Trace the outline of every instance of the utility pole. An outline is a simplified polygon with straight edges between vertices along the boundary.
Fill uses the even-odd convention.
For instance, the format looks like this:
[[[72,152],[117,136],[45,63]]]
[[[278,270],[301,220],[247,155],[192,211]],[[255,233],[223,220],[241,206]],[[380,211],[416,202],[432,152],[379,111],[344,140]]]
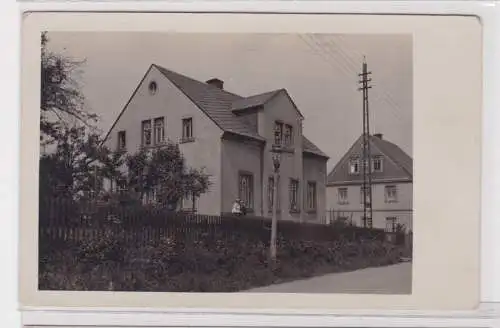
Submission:
[[[279,173],[281,161],[281,152],[279,147],[273,146],[271,150],[274,171],[273,178],[273,196],[272,200],[273,212],[271,229],[270,252],[270,258],[274,266],[276,261],[277,251],[277,232],[278,210],[278,200],[280,196],[279,189],[279,183],[280,177]],[[277,130],[275,133],[278,134]]]
[[[361,163],[363,178],[363,205],[365,225],[366,227],[369,221],[372,221],[373,210],[372,209],[372,173],[370,141],[369,107],[368,94],[368,90],[373,87],[368,83],[372,80],[369,76],[371,75],[367,68],[366,58],[364,56],[362,67],[362,73],[358,74],[361,79],[359,82],[361,86],[357,89],[363,92],[363,135],[362,159]]]

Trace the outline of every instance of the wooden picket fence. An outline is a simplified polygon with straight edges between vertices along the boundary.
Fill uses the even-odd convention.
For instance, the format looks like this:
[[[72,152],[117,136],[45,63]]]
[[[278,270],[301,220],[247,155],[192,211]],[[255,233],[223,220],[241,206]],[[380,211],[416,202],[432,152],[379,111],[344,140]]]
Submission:
[[[240,238],[269,242],[271,222],[270,218],[248,216],[236,217],[229,214],[216,216],[188,213],[175,212],[158,206],[110,206],[106,204],[82,204],[67,200],[53,199],[40,202],[39,221],[39,233],[40,241],[44,243],[53,244],[59,241],[69,241],[98,240],[107,237],[113,238],[120,236],[123,240],[138,245],[155,242],[167,237],[176,238],[176,240],[191,241],[211,239],[215,241],[234,240]],[[325,242],[341,238],[349,240],[373,239],[382,240],[386,239],[385,229],[376,229],[353,226],[326,225],[288,221],[279,221],[278,228],[278,237],[293,240]]]

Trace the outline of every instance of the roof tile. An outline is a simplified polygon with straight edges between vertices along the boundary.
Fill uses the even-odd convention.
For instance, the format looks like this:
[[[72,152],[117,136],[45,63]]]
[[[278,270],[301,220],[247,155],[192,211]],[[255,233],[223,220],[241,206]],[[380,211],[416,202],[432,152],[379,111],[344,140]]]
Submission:
[[[237,100],[232,103],[231,110],[234,111],[238,111],[263,105],[270,100],[273,96],[282,91],[282,89],[278,89],[280,90],[276,90],[256,95]]]
[[[153,65],[192,101],[211,119],[224,131],[230,132],[254,138],[258,140],[266,140],[255,131],[256,130],[246,123],[245,118],[237,115],[232,112],[252,107],[262,105],[269,100],[276,94],[284,90],[282,89],[248,97],[243,97],[203,82],[191,78],[167,69],[158,65]],[[322,151],[307,138],[303,137],[303,151],[323,157],[329,158]]]
[[[393,172],[394,176],[388,176],[385,173],[381,176],[374,176],[373,180],[374,182],[394,179],[398,180],[402,179],[410,181],[413,179],[413,159],[398,146],[391,142],[372,135],[370,138],[371,145],[380,151],[384,155],[386,156],[399,167],[398,173]],[[351,176],[348,172],[348,159],[354,154],[361,152],[362,136],[360,136],[343,156],[328,175],[327,179],[327,183],[343,183],[347,182],[358,183],[362,181],[362,176],[360,175]]]

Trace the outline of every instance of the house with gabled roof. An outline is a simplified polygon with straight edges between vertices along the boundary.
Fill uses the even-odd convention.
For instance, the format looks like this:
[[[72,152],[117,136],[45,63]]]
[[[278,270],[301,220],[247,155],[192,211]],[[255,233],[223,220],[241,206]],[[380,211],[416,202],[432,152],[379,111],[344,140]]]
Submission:
[[[408,230],[412,230],[413,194],[413,161],[411,157],[395,144],[383,138],[382,134],[369,135],[371,159],[372,183],[372,219],[364,218],[363,203],[364,194],[363,185],[362,161],[363,137],[361,136],[357,139],[328,175],[327,180],[327,197],[328,221],[335,220],[350,221],[359,226],[383,228],[389,231],[395,230],[399,224]]]
[[[196,199],[190,199],[188,194],[179,207],[188,209],[195,208],[199,214],[215,215],[230,212],[235,199],[241,199],[251,214],[259,216],[271,216],[274,202],[273,190],[275,182],[273,176],[273,163],[271,149],[278,147],[281,151],[280,175],[276,184],[278,188],[277,206],[279,210],[278,219],[313,221],[319,221],[325,218],[326,200],[326,164],[329,157],[302,134],[304,117],[286,90],[282,89],[246,97],[224,90],[224,81],[214,78],[202,82],[154,64],[149,68],[109,131],[104,143],[113,150],[134,152],[143,147],[154,147],[163,143],[167,140],[178,143],[188,165],[195,168],[203,168],[210,177],[211,183],[210,190]]]

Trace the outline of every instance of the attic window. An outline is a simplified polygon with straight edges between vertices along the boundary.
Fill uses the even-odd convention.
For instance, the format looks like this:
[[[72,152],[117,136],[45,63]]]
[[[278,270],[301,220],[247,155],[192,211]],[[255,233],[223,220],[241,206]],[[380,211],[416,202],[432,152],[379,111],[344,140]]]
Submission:
[[[372,171],[375,172],[382,172],[383,168],[383,158],[380,156],[376,156],[372,161]]]
[[[349,165],[349,173],[352,174],[359,174],[360,170],[360,163],[359,159],[351,159]]]
[[[154,95],[156,93],[157,89],[157,83],[154,81],[153,81],[149,83],[149,88],[150,94]]]
[[[285,126],[284,133],[284,140],[285,146],[291,146],[293,143],[293,129],[291,125],[286,124]]]
[[[275,122],[274,133],[274,145],[277,146],[281,146],[283,141],[283,130],[284,124],[281,122],[277,121]]]

